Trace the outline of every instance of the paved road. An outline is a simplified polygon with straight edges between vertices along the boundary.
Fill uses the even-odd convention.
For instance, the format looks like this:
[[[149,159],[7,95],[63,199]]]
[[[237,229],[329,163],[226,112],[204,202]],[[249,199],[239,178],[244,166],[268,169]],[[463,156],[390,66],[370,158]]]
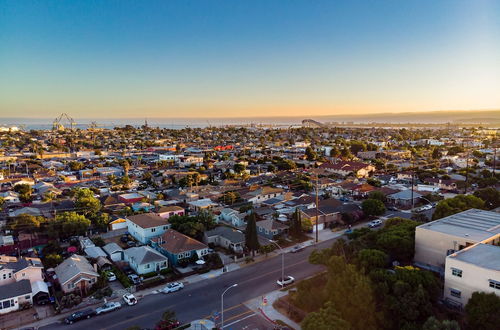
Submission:
[[[272,328],[264,319],[254,313],[242,304],[247,301],[277,289],[276,281],[281,275],[281,257],[274,257],[267,260],[253,264],[215,278],[187,285],[183,290],[169,294],[160,293],[147,296],[140,300],[136,306],[123,306],[120,310],[78,322],[70,326],[59,323],[55,323],[41,329],[69,328],[74,329],[125,329],[131,326],[139,326],[143,328],[152,328],[161,317],[162,313],[169,309],[175,311],[178,318],[182,323],[197,319],[205,318],[220,312],[220,294],[228,287],[237,282],[238,286],[229,290],[224,297],[224,317],[225,329],[268,329]],[[299,280],[310,276],[322,270],[322,266],[308,264],[308,256],[316,247],[309,247],[298,253],[286,253],[285,258],[285,275],[290,275]],[[334,240],[330,240],[317,244],[317,248],[329,247]],[[215,321],[220,322],[220,318]]]

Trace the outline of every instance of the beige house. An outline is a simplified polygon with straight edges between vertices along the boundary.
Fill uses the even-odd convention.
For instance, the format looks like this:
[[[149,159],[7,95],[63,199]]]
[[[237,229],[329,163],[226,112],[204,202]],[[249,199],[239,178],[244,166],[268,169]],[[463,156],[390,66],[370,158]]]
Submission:
[[[55,272],[59,281],[61,288],[64,293],[69,293],[75,291],[83,293],[87,291],[98,279],[99,275],[92,265],[88,261],[85,257],[75,254],[65,260],[55,268]]]
[[[32,284],[38,281],[43,281],[42,272],[43,266],[39,258],[19,258],[10,256],[6,256],[2,255],[0,258],[0,286],[20,281],[26,279]]]
[[[497,237],[500,232],[500,213],[475,209],[469,209],[469,210],[418,226],[415,233],[415,254],[414,261],[417,266],[443,273],[445,269],[445,260],[447,256],[452,254],[465,248],[486,240],[492,239],[491,244],[500,244],[500,238]]]
[[[444,298],[460,307],[465,306],[474,292],[479,292],[494,293],[500,296],[500,246],[485,243],[479,243],[450,255],[446,258]]]

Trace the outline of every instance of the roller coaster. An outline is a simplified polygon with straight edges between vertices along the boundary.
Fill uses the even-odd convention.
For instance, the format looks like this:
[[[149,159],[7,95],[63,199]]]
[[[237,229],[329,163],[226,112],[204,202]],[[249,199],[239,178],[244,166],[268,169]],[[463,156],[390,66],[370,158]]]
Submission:
[[[61,115],[56,118],[53,122],[52,129],[54,131],[64,131],[66,128],[62,122],[66,121],[66,125],[69,125],[71,131],[72,130],[73,130],[75,125],[75,121],[68,114],[64,113],[61,114]]]

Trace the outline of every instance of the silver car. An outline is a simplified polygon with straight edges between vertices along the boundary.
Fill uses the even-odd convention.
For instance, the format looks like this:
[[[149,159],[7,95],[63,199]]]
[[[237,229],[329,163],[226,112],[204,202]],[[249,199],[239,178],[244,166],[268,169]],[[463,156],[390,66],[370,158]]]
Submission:
[[[109,312],[114,311],[120,308],[121,308],[121,304],[118,302],[108,302],[96,309],[96,313],[97,315]]]

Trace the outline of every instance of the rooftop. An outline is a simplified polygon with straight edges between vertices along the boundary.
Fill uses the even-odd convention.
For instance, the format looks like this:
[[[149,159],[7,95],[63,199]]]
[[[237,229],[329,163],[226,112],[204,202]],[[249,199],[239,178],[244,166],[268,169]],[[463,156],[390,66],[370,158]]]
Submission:
[[[440,219],[418,226],[418,228],[435,231],[451,235],[463,237],[467,237],[477,242],[484,240],[500,233],[500,214],[495,212],[474,209],[470,209],[441,219]]]
[[[462,250],[451,255],[448,257],[478,266],[484,268],[500,271],[500,246],[479,243],[467,249]]]

